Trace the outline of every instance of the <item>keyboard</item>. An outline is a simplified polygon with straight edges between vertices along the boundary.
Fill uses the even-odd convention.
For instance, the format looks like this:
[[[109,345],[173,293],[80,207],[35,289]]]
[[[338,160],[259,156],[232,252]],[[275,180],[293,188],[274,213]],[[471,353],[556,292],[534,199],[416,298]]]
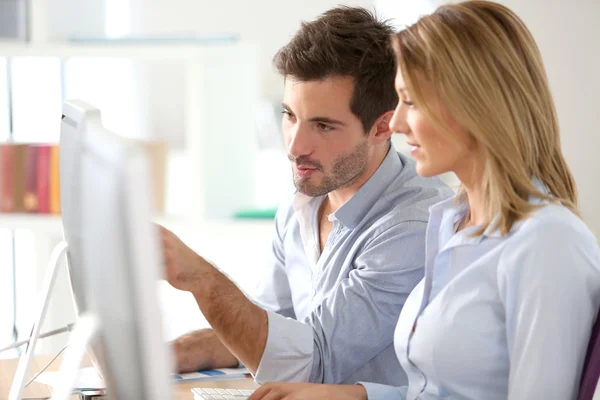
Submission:
[[[246,400],[253,392],[253,390],[222,389],[216,388],[195,388],[191,390],[194,395],[194,400],[211,400],[215,399],[224,400]]]

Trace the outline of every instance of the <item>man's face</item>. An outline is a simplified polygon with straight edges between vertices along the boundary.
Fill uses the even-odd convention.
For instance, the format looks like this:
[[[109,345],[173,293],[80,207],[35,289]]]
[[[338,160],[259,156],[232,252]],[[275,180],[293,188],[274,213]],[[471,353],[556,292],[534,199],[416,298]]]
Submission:
[[[350,103],[354,87],[353,79],[345,77],[333,77],[318,81],[300,81],[288,76],[285,82],[282,128],[288,152],[288,157],[292,164],[294,183],[298,191],[313,197],[324,195],[332,191],[349,186],[359,179],[365,171],[372,154],[372,148],[360,120],[350,111]]]

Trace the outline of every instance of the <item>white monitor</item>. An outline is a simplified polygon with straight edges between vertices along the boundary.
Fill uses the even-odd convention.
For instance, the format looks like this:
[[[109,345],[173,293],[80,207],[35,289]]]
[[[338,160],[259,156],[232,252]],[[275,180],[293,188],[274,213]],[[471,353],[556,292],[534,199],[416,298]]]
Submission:
[[[66,246],[64,242],[59,245],[52,255],[39,296],[37,307],[26,348],[21,357],[15,374],[9,395],[9,400],[18,400],[22,398],[31,363],[45,318],[46,312],[51,298],[58,269],[62,263],[62,258],[66,254],[69,277],[76,310],[78,315],[85,311],[85,284],[83,276],[84,268],[73,268],[81,264],[80,258],[81,245],[80,241],[82,232],[80,223],[81,219],[80,209],[81,201],[81,166],[83,143],[87,132],[86,124],[92,121],[99,125],[101,120],[100,111],[92,106],[81,101],[76,100],[64,103],[61,126],[60,147],[60,156],[61,208],[64,212],[62,216]],[[95,357],[91,354],[93,362]]]
[[[99,333],[93,345],[93,349],[107,386],[108,397],[112,399],[171,399],[170,375],[172,363],[168,348],[163,339],[156,283],[161,276],[162,262],[158,230],[151,222],[152,201],[147,157],[141,149],[133,143],[105,129],[96,114],[87,109],[84,118],[85,134],[82,138],[78,161],[73,163],[73,175],[79,174],[78,185],[72,185],[72,203],[63,202],[63,218],[65,222],[65,237],[69,240],[69,228],[80,230],[72,233],[79,238],[68,245],[70,254],[77,255],[70,268],[82,280],[73,280],[74,292],[83,294],[86,311],[96,316],[99,322]]]
[[[83,269],[74,267],[80,263],[81,217],[79,208],[80,204],[81,159],[81,155],[89,121],[97,121],[94,123],[101,124],[101,115],[98,109],[80,100],[64,101],[60,137],[60,194],[63,224],[65,241],[70,245],[67,254],[67,262],[77,315],[85,312],[85,305]]]

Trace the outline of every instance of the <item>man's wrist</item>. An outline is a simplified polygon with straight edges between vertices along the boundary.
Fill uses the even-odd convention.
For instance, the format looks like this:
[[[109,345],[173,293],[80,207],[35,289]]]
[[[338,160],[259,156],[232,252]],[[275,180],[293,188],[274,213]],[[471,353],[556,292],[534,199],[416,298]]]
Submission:
[[[206,260],[202,256],[198,255],[196,261],[196,269],[197,273],[194,275],[192,287],[193,287],[192,293],[196,298],[200,297],[204,297],[213,292],[218,282],[218,276],[221,275],[220,271],[211,263]]]

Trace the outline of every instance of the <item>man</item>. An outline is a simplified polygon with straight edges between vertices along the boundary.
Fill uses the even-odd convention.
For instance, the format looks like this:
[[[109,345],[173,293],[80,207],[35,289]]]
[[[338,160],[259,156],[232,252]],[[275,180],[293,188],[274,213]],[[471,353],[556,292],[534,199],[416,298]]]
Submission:
[[[303,24],[299,32],[275,57],[274,64],[285,79],[282,125],[297,192],[289,203],[281,206],[276,216],[272,266],[254,303],[211,264],[192,251],[170,232],[162,229],[167,278],[174,287],[191,292],[213,329],[194,332],[174,341],[179,369],[183,372],[207,368],[237,366],[239,360],[255,374],[256,381],[299,381],[325,383],[353,383],[360,380],[399,385],[406,380],[393,349],[393,332],[404,301],[415,285],[422,279],[425,255],[424,238],[429,206],[451,196],[451,191],[436,179],[423,179],[416,175],[413,162],[396,152],[391,145],[389,122],[398,99],[394,91],[395,67],[388,37],[394,30],[364,9],[343,7],[330,10],[312,22]]]

